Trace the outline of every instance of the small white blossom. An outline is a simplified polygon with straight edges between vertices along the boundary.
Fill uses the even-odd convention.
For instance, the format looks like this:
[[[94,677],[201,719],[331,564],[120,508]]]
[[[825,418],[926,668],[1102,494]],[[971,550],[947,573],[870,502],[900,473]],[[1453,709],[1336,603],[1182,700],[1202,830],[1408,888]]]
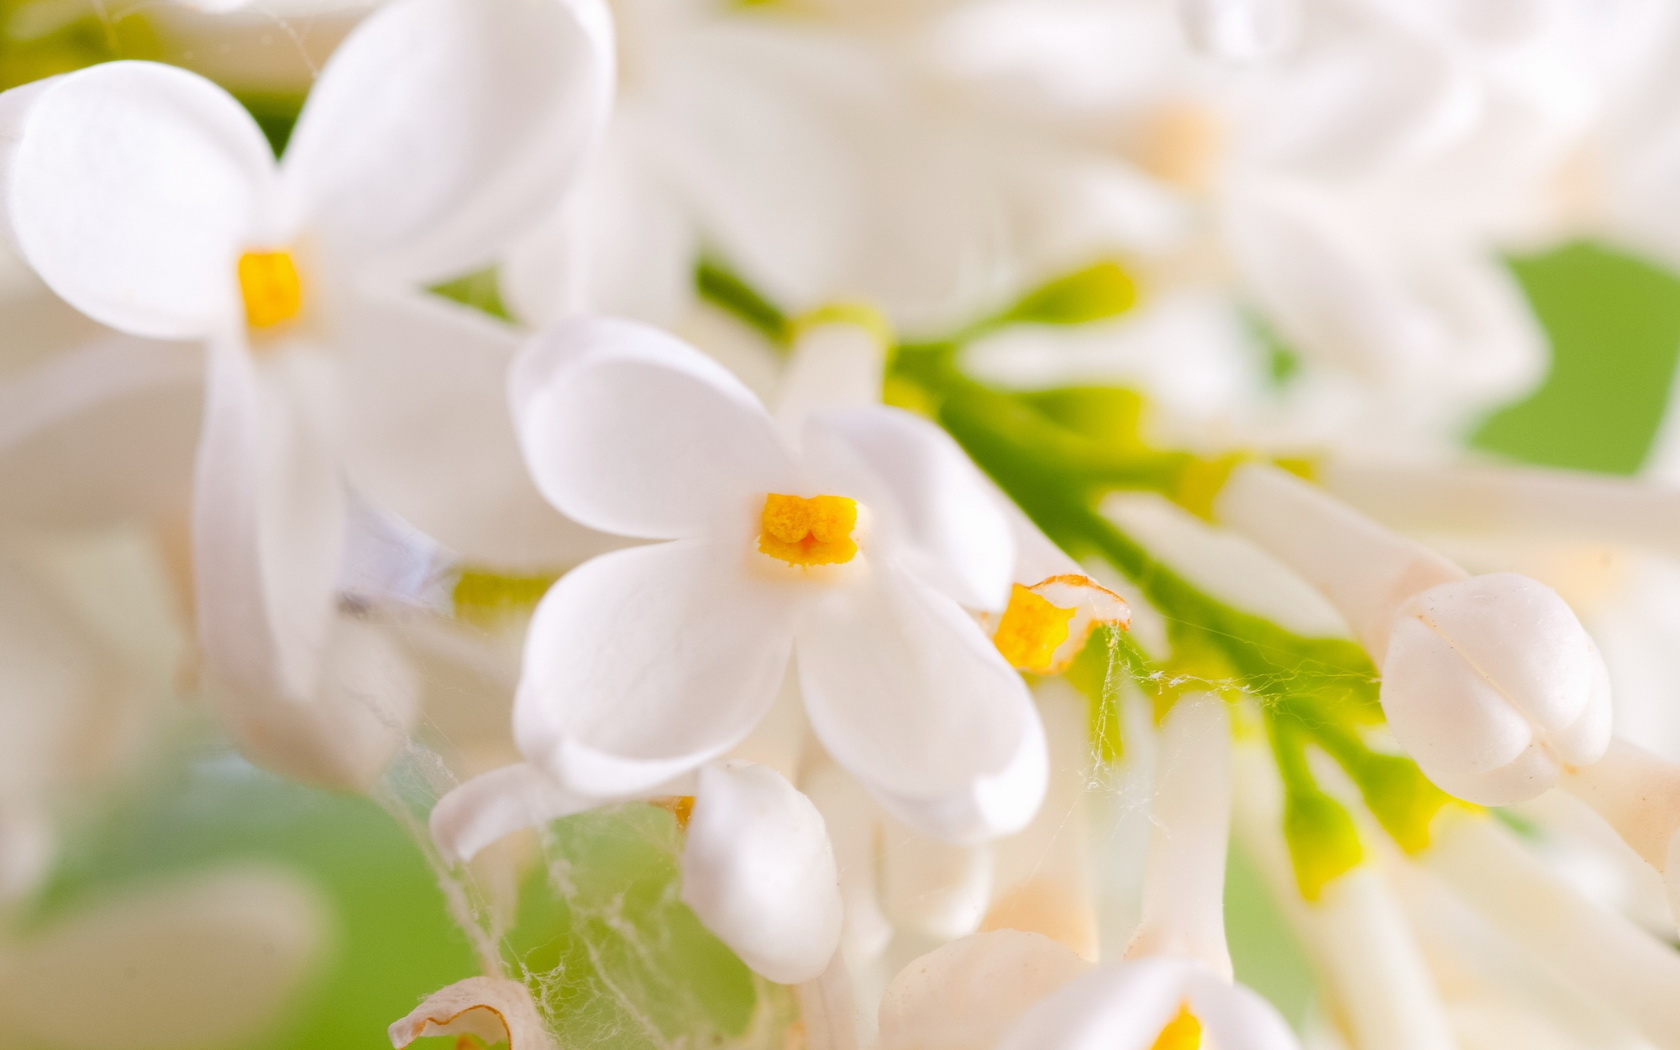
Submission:
[[[566,515],[603,531],[666,541],[605,555],[567,574],[545,597],[532,620],[514,730],[525,756],[580,794],[609,797],[645,790],[726,752],[745,738],[769,710],[796,649],[800,690],[815,738],[891,812],[941,838],[970,842],[1023,827],[1042,798],[1046,776],[1043,732],[1024,686],[963,608],[998,608],[1013,560],[1008,530],[978,473],[943,432],[905,413],[884,409],[817,414],[789,437],[733,377],[689,347],[650,328],[592,319],[562,325],[534,343],[512,373],[515,414],[538,488]]]
[[[384,6],[356,28],[320,73],[279,166],[256,123],[233,98],[208,81],[169,65],[116,61],[36,82],[0,95],[0,177],[6,234],[51,289],[86,315],[132,336],[202,341],[208,348],[194,487],[194,583],[206,671],[233,733],[265,761],[309,779],[360,787],[381,766],[413,707],[413,693],[394,681],[377,690],[343,740],[332,729],[338,703],[385,673],[384,648],[334,614],[348,507],[344,481],[465,553],[503,562],[535,561],[568,549],[567,529],[538,499],[521,472],[501,388],[515,340],[490,320],[420,293],[419,287],[486,265],[558,192],[595,137],[611,92],[610,28],[593,0],[406,0]],[[101,399],[84,383],[82,396],[122,407],[120,387]],[[118,448],[128,431],[105,428]],[[55,377],[70,390],[77,375]]]

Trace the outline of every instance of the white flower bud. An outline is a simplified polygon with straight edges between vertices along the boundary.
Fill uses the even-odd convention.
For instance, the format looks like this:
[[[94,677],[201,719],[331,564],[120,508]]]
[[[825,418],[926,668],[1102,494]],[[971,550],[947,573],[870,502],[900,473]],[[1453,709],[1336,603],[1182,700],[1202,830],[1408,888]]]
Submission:
[[[1382,672],[1381,702],[1394,736],[1437,786],[1465,800],[1488,805],[1510,804],[1534,797],[1555,784],[1562,769],[1594,763],[1610,744],[1609,674],[1595,646],[1567,603],[1549,587],[1516,573],[1496,573],[1473,577],[1428,549],[1377,525],[1313,486],[1264,464],[1247,464],[1234,471],[1214,507],[1220,520],[1251,538],[1324,594],[1345,618]]]
[[[1396,612],[1384,661],[1381,701],[1393,733],[1433,782],[1454,795],[1483,805],[1505,805],[1531,798],[1555,784],[1562,768],[1590,764],[1603,755],[1610,738],[1609,680],[1602,657],[1569,606],[1556,592],[1535,580],[1513,573],[1494,573],[1437,585],[1410,597]]]

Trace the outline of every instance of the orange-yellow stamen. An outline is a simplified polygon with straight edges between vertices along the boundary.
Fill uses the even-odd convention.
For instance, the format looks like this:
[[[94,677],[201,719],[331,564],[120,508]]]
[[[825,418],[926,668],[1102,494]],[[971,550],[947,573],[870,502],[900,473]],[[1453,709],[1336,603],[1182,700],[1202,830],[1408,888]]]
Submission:
[[[679,829],[686,831],[688,825],[691,818],[696,798],[692,795],[659,796],[651,801],[654,805],[671,813],[675,818]]]
[[[842,564],[850,561],[857,553],[858,547],[853,537],[858,511],[856,501],[845,497],[822,495],[808,498],[773,493],[767,495],[761,518],[762,531],[758,540],[758,551],[792,565],[809,566]]]
[[[269,328],[293,319],[302,311],[302,287],[296,266],[290,254],[284,251],[257,251],[244,253],[238,260],[237,271],[248,324],[254,328]]]
[[[1181,1006],[1177,1014],[1163,1029],[1153,1045],[1152,1050],[1198,1050],[1201,1044],[1202,1025],[1190,1011],[1187,1003]]]
[[[999,621],[994,637],[994,644],[1013,667],[1038,673],[1048,673],[1054,668],[1056,652],[1069,637],[1070,624],[1077,610],[1057,606],[1025,586],[1014,584],[1008,604]]]

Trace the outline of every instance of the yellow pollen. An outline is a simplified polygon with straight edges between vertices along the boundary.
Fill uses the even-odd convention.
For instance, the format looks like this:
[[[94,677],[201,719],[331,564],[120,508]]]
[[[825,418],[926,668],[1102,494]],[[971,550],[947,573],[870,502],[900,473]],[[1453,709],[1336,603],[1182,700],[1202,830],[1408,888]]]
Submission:
[[[1201,1045],[1202,1026],[1195,1016],[1191,1013],[1187,1003],[1181,1006],[1177,1014],[1163,1029],[1153,1045],[1151,1050],[1197,1050]]]
[[[1014,584],[1008,604],[999,621],[994,637],[996,647],[1014,668],[1047,674],[1055,664],[1055,655],[1058,649],[1069,637],[1071,621],[1077,610],[1057,606],[1025,586]]]
[[[300,278],[291,255],[284,251],[245,252],[239,259],[237,269],[248,324],[253,328],[268,328],[293,319],[300,313],[302,306],[302,290]]]
[[[835,565],[849,562],[857,553],[858,547],[852,535],[856,525],[858,509],[856,501],[845,497],[822,495],[809,498],[773,493],[767,495],[761,518],[762,531],[758,539],[759,552],[797,566]]]
[[[686,831],[691,817],[695,802],[695,797],[691,795],[676,795],[672,796],[661,796],[653,799],[652,804],[671,813],[675,818],[680,830]]]

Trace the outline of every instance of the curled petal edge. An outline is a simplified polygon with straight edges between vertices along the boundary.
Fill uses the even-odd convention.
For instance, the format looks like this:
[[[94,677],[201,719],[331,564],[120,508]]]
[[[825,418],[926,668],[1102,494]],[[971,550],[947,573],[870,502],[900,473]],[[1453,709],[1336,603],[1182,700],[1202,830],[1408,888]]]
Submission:
[[[544,1027],[534,1001],[525,985],[512,980],[479,976],[454,983],[432,994],[412,1012],[390,1026],[389,1034],[393,1048],[402,1050],[421,1037],[449,1035],[474,1036],[491,1045],[506,1042],[510,1050],[555,1050],[555,1045]]]

